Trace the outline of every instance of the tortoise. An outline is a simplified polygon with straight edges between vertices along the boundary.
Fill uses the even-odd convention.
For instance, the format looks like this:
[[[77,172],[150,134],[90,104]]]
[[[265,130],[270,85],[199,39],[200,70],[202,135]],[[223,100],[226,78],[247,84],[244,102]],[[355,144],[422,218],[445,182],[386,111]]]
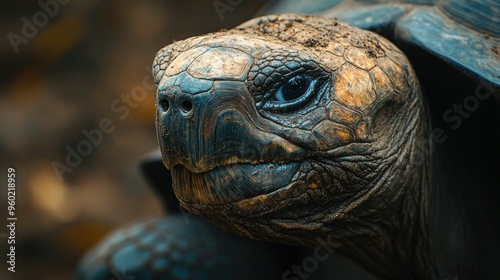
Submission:
[[[255,239],[317,248],[318,244],[336,245],[335,253],[346,256],[374,275],[384,279],[495,279],[494,265],[499,261],[499,208],[492,200],[499,195],[500,178],[495,164],[500,152],[495,145],[500,91],[500,30],[499,3],[492,1],[427,0],[399,1],[282,0],[272,2],[258,17],[233,29],[179,41],[160,50],[154,60],[153,71],[157,85],[157,132],[164,163],[173,178],[162,177],[163,184],[156,184],[160,195],[170,206],[178,204],[166,190],[173,179],[173,188],[183,207],[206,218],[224,229]],[[118,244],[111,239],[88,256],[80,268],[81,279],[108,279],[115,268],[104,261],[117,254],[127,243]],[[186,230],[175,218],[142,222],[162,235],[172,235],[159,227]],[[312,279],[305,266],[283,271],[282,279]],[[268,254],[265,248],[242,244],[242,249]],[[91,274],[101,268],[102,278]],[[150,274],[151,267],[143,267],[141,271]],[[204,233],[220,234],[212,228]],[[273,251],[280,259],[283,251]],[[141,243],[130,237],[128,242]]]
[[[311,247],[323,242],[340,244],[335,253],[347,256],[375,276],[385,279],[493,279],[497,277],[495,266],[500,260],[500,231],[498,198],[500,178],[496,169],[500,151],[496,144],[500,90],[500,3],[496,1],[426,0],[302,1],[285,0],[274,3],[258,17],[232,29],[178,41],[160,50],[154,59],[153,70],[157,86],[157,132],[164,165],[171,171],[174,191],[182,206],[225,229],[254,239]],[[281,279],[307,279],[306,275],[290,271]]]

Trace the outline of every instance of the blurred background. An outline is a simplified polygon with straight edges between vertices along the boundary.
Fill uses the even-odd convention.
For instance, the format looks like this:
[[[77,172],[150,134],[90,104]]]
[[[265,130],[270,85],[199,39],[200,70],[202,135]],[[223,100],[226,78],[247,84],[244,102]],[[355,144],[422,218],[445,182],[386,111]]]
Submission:
[[[89,0],[85,1],[53,0],[29,1],[2,1],[0,10],[1,22],[0,58],[2,69],[0,80],[0,224],[0,279],[72,279],[75,266],[82,255],[105,235],[126,223],[142,217],[162,214],[161,205],[139,173],[138,164],[142,156],[157,148],[154,122],[155,94],[150,77],[150,66],[157,51],[172,41],[235,26],[251,18],[265,4],[265,0],[245,1],[221,13],[214,8],[214,1],[191,0],[103,1]],[[16,170],[16,273],[8,273],[6,264],[7,244],[7,191],[7,170],[10,166]]]

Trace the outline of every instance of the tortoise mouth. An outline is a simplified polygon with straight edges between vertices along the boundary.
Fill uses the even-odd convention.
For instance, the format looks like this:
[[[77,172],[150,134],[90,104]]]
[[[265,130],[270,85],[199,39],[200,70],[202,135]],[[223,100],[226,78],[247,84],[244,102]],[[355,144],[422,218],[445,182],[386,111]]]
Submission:
[[[193,204],[216,205],[220,205],[243,200],[272,192],[285,187],[292,183],[300,167],[300,163],[296,162],[287,162],[285,163],[262,163],[258,164],[238,163],[221,166],[205,172],[197,173],[191,171],[186,167],[180,164],[176,165],[171,169],[172,173],[173,185],[174,191],[179,199],[185,203]]]

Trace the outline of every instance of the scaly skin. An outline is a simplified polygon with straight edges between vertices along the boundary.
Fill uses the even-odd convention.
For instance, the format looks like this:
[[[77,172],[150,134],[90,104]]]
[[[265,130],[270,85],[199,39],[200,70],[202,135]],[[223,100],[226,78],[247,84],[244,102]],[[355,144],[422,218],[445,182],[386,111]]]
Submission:
[[[442,279],[458,275],[456,263],[448,267],[436,259],[431,247],[430,224],[440,219],[429,216],[430,206],[435,202],[432,197],[431,158],[421,151],[429,148],[429,117],[415,73],[405,55],[389,41],[376,34],[355,28],[332,19],[289,14],[254,19],[232,30],[192,38],[169,45],[158,52],[153,68],[158,88],[157,125],[159,141],[165,166],[172,171],[174,190],[183,207],[210,220],[223,228],[253,238],[315,247],[319,239],[341,244],[337,252],[348,256],[376,275],[389,279]],[[278,94],[293,78],[301,75],[308,81],[310,92],[288,101]]]
[[[226,280],[243,279],[247,280],[264,279],[277,279],[290,265],[298,253],[284,246],[270,246],[266,243],[246,239],[223,231],[199,217],[191,216],[188,220],[179,213],[170,213],[164,217],[149,218],[124,227],[108,236],[96,247],[88,253],[78,266],[76,280],[127,280],[138,279],[142,280],[165,279],[208,279]],[[251,265],[245,262],[245,258],[249,259]]]

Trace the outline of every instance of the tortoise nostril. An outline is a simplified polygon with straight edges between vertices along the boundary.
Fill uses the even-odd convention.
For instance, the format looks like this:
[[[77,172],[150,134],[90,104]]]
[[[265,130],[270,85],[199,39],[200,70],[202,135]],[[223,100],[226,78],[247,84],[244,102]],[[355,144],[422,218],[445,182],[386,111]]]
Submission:
[[[182,110],[184,110],[186,112],[190,112],[193,108],[193,103],[191,101],[187,100],[181,103]]]
[[[170,106],[169,101],[166,99],[161,99],[159,102],[159,104],[161,108],[164,112],[168,111],[168,110]]]

